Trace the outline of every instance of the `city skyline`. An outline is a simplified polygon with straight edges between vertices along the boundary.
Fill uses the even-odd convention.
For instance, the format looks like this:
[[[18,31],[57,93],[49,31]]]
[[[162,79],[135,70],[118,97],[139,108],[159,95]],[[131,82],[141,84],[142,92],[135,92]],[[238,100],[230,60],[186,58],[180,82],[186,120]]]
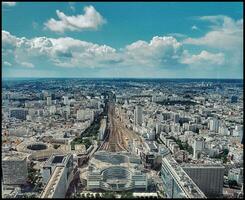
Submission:
[[[100,3],[84,2],[70,3],[66,2],[58,3],[40,3],[22,2],[12,3],[4,2],[2,6],[3,23],[2,28],[2,57],[2,77],[50,77],[105,78],[227,78],[243,79],[243,46],[243,18],[243,3],[148,3]],[[28,18],[24,15],[28,11]],[[46,9],[43,13],[38,11]]]

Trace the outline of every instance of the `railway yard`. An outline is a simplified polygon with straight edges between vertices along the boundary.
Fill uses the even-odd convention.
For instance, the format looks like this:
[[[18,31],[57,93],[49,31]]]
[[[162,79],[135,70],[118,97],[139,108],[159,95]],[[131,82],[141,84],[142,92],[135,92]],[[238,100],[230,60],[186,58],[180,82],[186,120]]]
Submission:
[[[125,151],[129,151],[128,148],[128,141],[132,141],[134,139],[139,139],[139,136],[134,133],[123,126],[122,125],[117,117],[115,113],[115,106],[112,102],[108,107],[108,133],[105,138],[99,150],[103,150],[111,152]]]

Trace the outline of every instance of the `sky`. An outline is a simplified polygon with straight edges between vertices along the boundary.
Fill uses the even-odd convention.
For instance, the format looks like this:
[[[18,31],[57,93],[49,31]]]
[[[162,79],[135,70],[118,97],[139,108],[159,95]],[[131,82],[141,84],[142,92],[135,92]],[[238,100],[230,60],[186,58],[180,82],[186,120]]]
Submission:
[[[218,2],[186,3],[176,2],[113,2],[2,2],[2,77],[55,77],[110,78],[222,78],[243,78],[243,2]]]

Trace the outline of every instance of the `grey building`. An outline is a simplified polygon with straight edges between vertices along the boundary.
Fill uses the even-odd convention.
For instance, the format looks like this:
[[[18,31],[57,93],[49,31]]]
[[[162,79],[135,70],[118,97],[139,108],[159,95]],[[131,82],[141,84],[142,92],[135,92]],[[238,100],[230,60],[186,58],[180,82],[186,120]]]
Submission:
[[[206,198],[205,194],[200,189],[188,175],[175,160],[175,159],[170,156],[167,156],[162,159],[161,178],[163,185],[163,190],[166,194],[167,198]]]
[[[3,183],[6,185],[21,185],[26,183],[28,175],[27,164],[27,157],[25,154],[21,154],[19,153],[17,154],[12,154],[5,156],[2,160],[2,165],[3,179]]]
[[[221,197],[223,193],[223,187],[224,175],[225,167],[221,165],[201,165],[195,164],[197,165],[184,164],[186,165],[182,166],[183,169],[190,177],[203,192],[207,197]]]
[[[9,112],[11,118],[12,117],[19,119],[24,120],[25,120],[27,115],[28,115],[28,110],[24,108],[14,108],[9,110],[10,114]]]

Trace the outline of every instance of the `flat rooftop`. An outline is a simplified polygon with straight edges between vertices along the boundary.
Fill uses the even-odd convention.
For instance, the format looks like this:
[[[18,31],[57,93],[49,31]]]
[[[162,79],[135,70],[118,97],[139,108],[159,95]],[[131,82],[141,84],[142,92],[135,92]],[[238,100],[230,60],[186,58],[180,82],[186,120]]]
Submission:
[[[64,157],[65,156],[59,155],[58,156],[54,156],[53,160],[52,161],[53,164],[59,163],[63,163]]]

